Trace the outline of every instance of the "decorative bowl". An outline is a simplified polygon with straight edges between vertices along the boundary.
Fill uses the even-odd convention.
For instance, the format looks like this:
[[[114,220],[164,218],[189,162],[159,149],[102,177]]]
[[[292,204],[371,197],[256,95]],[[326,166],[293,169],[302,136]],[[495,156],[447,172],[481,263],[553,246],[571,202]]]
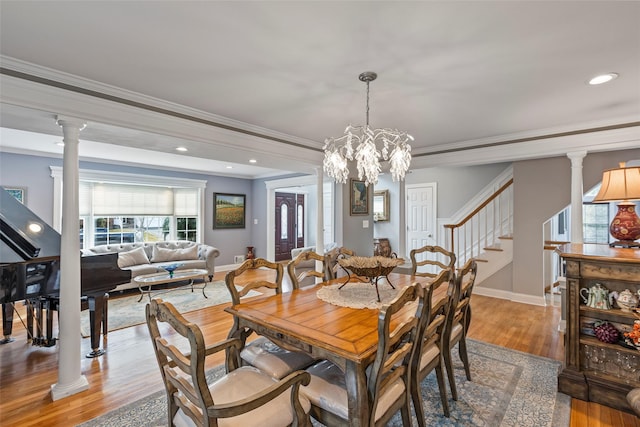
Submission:
[[[160,268],[168,272],[170,277],[173,277],[174,271],[185,264],[181,263],[175,263],[173,264],[164,265],[160,266]]]
[[[404,259],[400,258],[391,258],[379,256],[365,257],[354,256],[349,258],[338,259],[338,262],[342,267],[351,271],[358,276],[363,276],[369,278],[374,278],[382,276],[386,276],[396,267],[404,263]]]

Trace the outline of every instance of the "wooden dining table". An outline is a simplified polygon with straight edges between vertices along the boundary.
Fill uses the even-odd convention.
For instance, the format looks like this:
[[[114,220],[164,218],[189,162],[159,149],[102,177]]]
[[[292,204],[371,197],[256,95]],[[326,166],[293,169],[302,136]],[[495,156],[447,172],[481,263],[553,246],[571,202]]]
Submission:
[[[344,282],[344,277],[286,293],[257,297],[224,309],[236,318],[228,336],[242,339],[248,335],[243,332],[249,329],[260,335],[264,336],[286,349],[303,351],[320,360],[327,359],[339,366],[344,373],[348,399],[349,420],[352,426],[364,426],[369,424],[369,404],[367,394],[367,382],[366,369],[375,359],[378,340],[378,309],[359,309],[333,305],[317,297],[316,293],[320,287]],[[388,276],[391,282],[398,289],[415,282],[423,283],[428,282],[428,278],[392,273]],[[432,303],[434,305],[446,296],[447,288],[443,285],[434,292]],[[415,315],[415,307],[406,309],[405,315]],[[367,282],[361,286],[373,286]],[[379,285],[386,286],[386,282]]]

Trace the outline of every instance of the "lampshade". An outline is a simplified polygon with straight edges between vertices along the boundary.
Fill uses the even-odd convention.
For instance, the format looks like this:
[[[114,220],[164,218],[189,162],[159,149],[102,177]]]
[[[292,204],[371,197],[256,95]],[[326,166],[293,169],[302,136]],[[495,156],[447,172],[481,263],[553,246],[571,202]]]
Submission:
[[[621,163],[620,168],[603,171],[602,184],[598,193],[593,200],[593,202],[608,202],[619,201],[640,200],[640,166],[636,167],[625,167],[625,163]]]
[[[609,246],[634,247],[640,247],[640,245],[634,241],[640,238],[640,220],[635,211],[635,205],[631,200],[640,200],[640,167],[625,167],[625,163],[620,163],[620,168],[607,170],[603,172],[602,184],[599,192],[593,200],[594,203],[602,203],[619,201],[617,213],[610,225],[610,232],[612,236],[618,240]]]

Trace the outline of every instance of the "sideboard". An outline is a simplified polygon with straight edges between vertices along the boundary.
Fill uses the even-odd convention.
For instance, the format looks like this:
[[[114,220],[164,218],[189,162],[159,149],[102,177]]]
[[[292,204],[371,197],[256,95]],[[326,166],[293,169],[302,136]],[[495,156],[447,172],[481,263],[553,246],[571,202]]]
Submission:
[[[581,297],[580,290],[600,284],[610,292],[628,289],[635,293],[640,287],[640,249],[612,248],[607,245],[591,244],[568,244],[560,247],[558,251],[566,265],[566,300],[565,364],[558,378],[559,391],[581,400],[592,401],[621,410],[632,412],[625,397],[630,389],[640,387],[640,350],[624,346],[619,343],[609,344],[600,341],[593,334],[592,324],[596,321],[608,321],[622,332],[630,330],[636,318],[633,312],[626,312],[616,307],[609,309],[592,308],[586,305]]]

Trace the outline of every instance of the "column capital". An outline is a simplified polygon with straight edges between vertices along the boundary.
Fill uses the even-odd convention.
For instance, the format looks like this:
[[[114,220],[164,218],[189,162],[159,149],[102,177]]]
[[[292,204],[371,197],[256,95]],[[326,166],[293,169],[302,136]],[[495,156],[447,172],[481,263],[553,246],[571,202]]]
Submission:
[[[580,161],[581,164],[582,159],[587,156],[587,151],[575,151],[573,152],[569,152],[566,154],[568,158],[572,161],[572,163],[575,161]]]
[[[67,127],[77,128],[79,131],[83,130],[86,126],[86,121],[82,119],[70,116],[58,115],[56,118],[56,124],[64,128]]]

